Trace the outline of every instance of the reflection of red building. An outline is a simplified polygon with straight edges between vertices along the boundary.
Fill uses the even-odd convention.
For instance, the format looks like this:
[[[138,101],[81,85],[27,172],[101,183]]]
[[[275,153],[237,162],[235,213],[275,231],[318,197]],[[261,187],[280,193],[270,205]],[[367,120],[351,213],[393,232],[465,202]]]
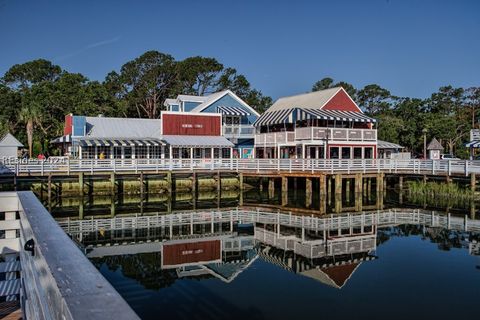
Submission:
[[[163,245],[162,267],[175,267],[179,265],[213,262],[221,260],[221,240],[212,240],[208,241],[192,242]]]

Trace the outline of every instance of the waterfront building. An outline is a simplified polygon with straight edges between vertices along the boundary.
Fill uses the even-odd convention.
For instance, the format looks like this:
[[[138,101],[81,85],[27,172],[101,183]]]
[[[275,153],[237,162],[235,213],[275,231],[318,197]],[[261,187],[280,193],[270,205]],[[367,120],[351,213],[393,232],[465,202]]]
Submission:
[[[221,135],[221,122],[222,118],[220,114],[179,113],[161,112],[161,119],[115,118],[99,116],[93,117],[66,115],[65,120],[64,135],[52,141],[62,149],[63,154],[82,159],[152,159],[171,158],[176,159],[209,158],[231,158],[234,144]]]
[[[377,157],[377,131],[375,127],[376,120],[365,115],[344,89],[339,87],[293,96],[280,98],[263,114],[255,121],[255,152],[257,158],[300,158],[323,159],[372,159]]]
[[[179,95],[174,99],[165,99],[164,106],[171,112],[184,113],[221,114],[221,134],[234,144],[233,152],[233,156],[237,158],[253,158],[254,134],[254,129],[253,124],[260,115],[257,111],[250,106],[229,89],[203,96],[187,95]]]
[[[403,152],[401,151],[405,148],[404,147],[398,144],[386,141],[381,140],[377,140],[377,142],[378,158],[389,159],[410,159],[411,155],[409,152]]]
[[[5,158],[17,158],[18,156],[18,149],[23,147],[23,144],[16,139],[12,134],[8,133],[7,133],[0,138],[0,159]]]
[[[428,153],[428,158],[432,160],[439,160],[444,149],[442,145],[438,141],[436,138],[433,138],[427,147]]]

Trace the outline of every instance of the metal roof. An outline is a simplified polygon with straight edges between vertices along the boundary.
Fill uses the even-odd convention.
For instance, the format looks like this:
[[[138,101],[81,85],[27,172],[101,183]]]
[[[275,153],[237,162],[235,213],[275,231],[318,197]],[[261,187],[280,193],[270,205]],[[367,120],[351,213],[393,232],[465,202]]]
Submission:
[[[161,119],[124,118],[96,117],[86,117],[87,127],[87,137],[94,138],[125,138],[129,139],[136,138],[161,138]]]
[[[321,109],[330,99],[342,89],[341,87],[337,87],[328,89],[298,95],[280,98],[267,110],[270,111],[274,111],[288,109],[297,107],[300,108]]]
[[[8,133],[7,133],[0,138],[0,146],[5,147],[23,147],[23,144],[18,141],[12,134]]]
[[[393,143],[381,140],[377,140],[377,148],[380,149],[403,149],[404,147],[400,145]]]
[[[222,136],[198,136],[176,135],[164,135],[163,139],[167,144],[172,146],[189,147],[233,147],[234,144]]]

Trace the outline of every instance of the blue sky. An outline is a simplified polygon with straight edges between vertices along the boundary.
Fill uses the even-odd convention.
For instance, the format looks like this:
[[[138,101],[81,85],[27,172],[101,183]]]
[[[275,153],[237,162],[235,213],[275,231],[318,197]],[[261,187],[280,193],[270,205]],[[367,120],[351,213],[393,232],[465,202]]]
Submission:
[[[109,71],[119,69],[124,63],[151,49],[171,54],[177,59],[198,55],[215,57],[226,66],[235,67],[239,73],[245,74],[255,88],[274,98],[308,91],[316,80],[327,76],[352,83],[358,88],[371,83],[377,83],[399,96],[426,97],[443,85],[448,84],[465,87],[480,86],[480,1],[375,0],[339,1],[264,1],[260,0],[190,1],[179,0],[161,1],[89,1],[0,0],[0,75],[14,64],[42,57],[50,60],[71,72],[80,72],[91,79],[102,80]]]

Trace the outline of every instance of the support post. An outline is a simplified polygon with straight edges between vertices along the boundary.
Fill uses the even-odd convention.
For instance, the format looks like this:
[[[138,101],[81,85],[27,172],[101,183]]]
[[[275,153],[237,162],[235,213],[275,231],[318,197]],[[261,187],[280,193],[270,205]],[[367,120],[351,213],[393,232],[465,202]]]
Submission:
[[[363,183],[362,185],[363,179],[363,174],[361,173],[357,173],[355,177],[355,207],[357,212],[359,212],[363,210],[363,194],[362,189]]]
[[[268,180],[268,197],[269,199],[273,199],[274,198],[275,184],[275,178],[271,177],[269,177]]]
[[[476,191],[476,178],[475,173],[471,173],[470,176],[470,183],[471,191],[474,192]]]
[[[327,199],[327,192],[326,187],[327,189],[326,182],[326,175],[322,174],[319,177],[319,193],[320,207],[319,205],[320,214],[324,214],[326,213]]]
[[[85,173],[81,172],[79,174],[79,194],[82,198],[84,195],[84,174]]]
[[[110,174],[110,191],[112,196],[116,195],[115,194],[115,173],[113,172],[111,173]]]
[[[312,203],[312,178],[307,177],[306,180],[306,207],[309,208],[311,207]]]
[[[282,195],[282,206],[286,206],[288,203],[288,177],[284,176],[282,176],[282,185],[281,189]]]
[[[192,188],[191,186],[192,194],[192,202],[193,210],[196,210],[197,192],[197,179],[196,172],[193,172],[192,175]]]
[[[335,177],[335,211],[336,213],[340,213],[342,210],[342,178],[341,174],[336,174]]]
[[[244,182],[243,177],[243,173],[240,172],[238,175],[239,183],[239,205],[242,206],[243,206],[243,192],[244,188],[243,183]]]

